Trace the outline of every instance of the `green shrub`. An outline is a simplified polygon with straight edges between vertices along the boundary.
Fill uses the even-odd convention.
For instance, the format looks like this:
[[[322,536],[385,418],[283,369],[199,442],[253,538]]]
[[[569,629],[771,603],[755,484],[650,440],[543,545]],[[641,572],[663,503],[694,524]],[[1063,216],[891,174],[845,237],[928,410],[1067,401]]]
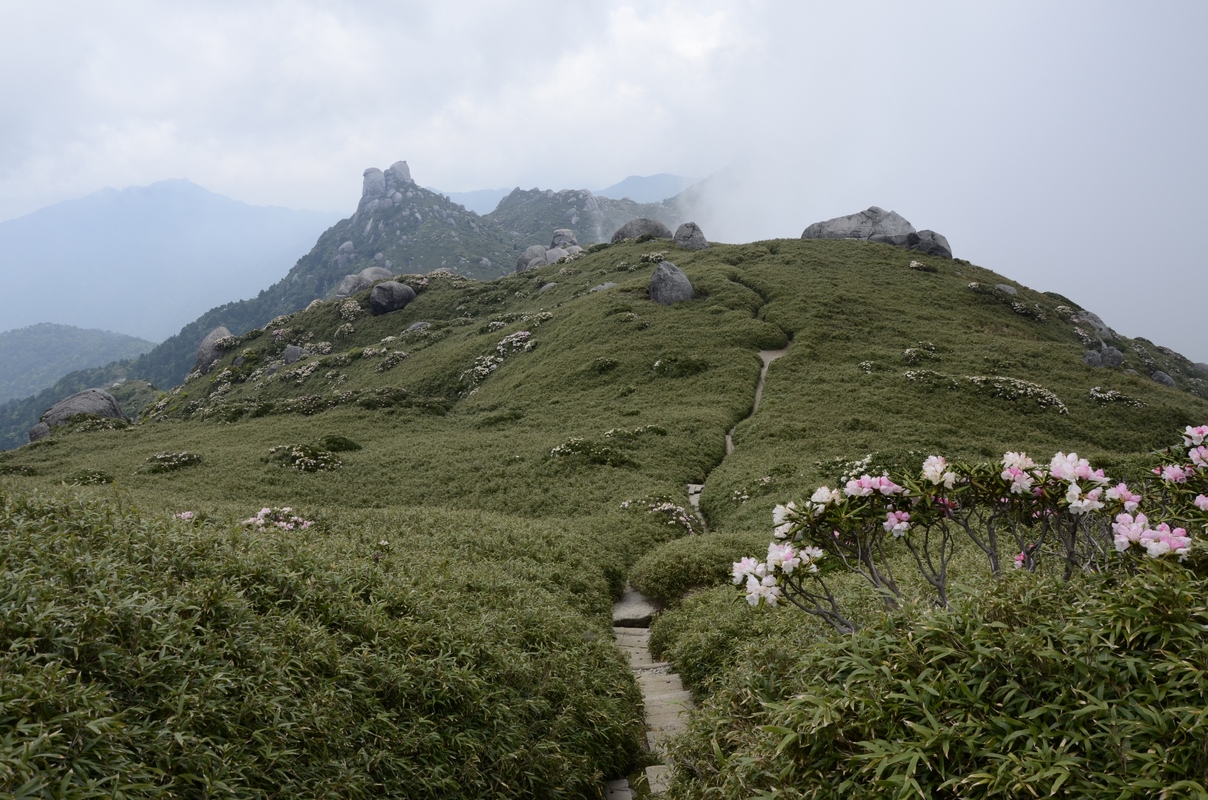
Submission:
[[[396,526],[387,542],[368,517],[350,525],[357,534],[255,533],[213,525],[184,525],[140,517],[111,505],[0,490],[0,771],[0,794],[7,797],[250,798],[386,797],[509,798],[596,796],[603,780],[633,767],[638,753],[641,701],[614,646],[573,609],[574,597],[543,577],[559,568],[574,570],[590,587],[585,594],[607,603],[600,577],[580,553],[597,554],[584,536],[564,546],[565,531],[526,531],[536,543],[523,558],[499,553],[503,541],[480,519],[473,547],[452,564],[445,554],[457,539],[411,538]],[[405,527],[444,530],[448,523],[411,515]],[[418,558],[423,567],[413,580],[406,566]],[[480,549],[497,551],[496,561],[484,561]]]
[[[1208,765],[1208,732],[1201,719],[1208,702],[1208,582],[1180,565],[1148,563],[1134,576],[1101,576],[1070,584],[1024,574],[1010,576],[955,611],[884,620],[852,636],[830,636],[789,658],[770,643],[730,679],[730,689],[715,695],[673,755],[682,768],[671,797],[926,797],[931,798],[1053,796],[1086,797],[1204,797]]]
[[[711,534],[682,538],[668,542],[651,551],[635,564],[630,573],[630,581],[639,591],[664,606],[673,606],[691,590],[728,582],[733,562],[752,554],[758,554],[767,549],[769,537],[764,531],[759,533]]]
[[[16,464],[5,464],[0,466],[0,475],[9,475],[34,476],[39,474],[35,468],[28,465]]]
[[[65,479],[66,483],[79,486],[108,484],[113,482],[113,476],[100,470],[86,468],[73,471]]]
[[[289,467],[304,472],[310,472],[329,471],[339,469],[343,462],[331,452],[310,444],[291,444],[271,448],[267,460],[283,467]]]
[[[142,473],[149,474],[172,472],[192,466],[199,465],[202,461],[202,455],[181,451],[183,452],[163,452],[150,456],[145,459],[147,465],[140,470]]]
[[[331,452],[349,452],[362,450],[362,446],[358,443],[347,437],[334,434],[324,435],[318,443],[325,449]]]
[[[699,374],[709,369],[710,365],[708,361],[696,357],[676,356],[670,356],[655,360],[653,370],[656,375],[667,377],[685,377]]]

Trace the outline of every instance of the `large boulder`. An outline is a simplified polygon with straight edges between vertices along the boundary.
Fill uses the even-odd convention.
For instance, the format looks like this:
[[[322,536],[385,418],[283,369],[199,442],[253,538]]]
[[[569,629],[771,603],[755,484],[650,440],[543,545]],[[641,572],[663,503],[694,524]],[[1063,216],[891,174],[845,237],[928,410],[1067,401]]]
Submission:
[[[636,218],[622,225],[613,235],[611,241],[615,243],[628,239],[649,235],[655,238],[672,238],[672,233],[663,223],[647,218]]]
[[[561,248],[565,249],[571,246],[577,246],[578,244],[575,232],[570,229],[556,229],[551,241],[550,248]]]
[[[362,291],[370,287],[371,282],[359,273],[346,275],[341,282],[335,293],[335,297],[347,297]]]
[[[377,168],[372,167],[366,169],[363,174],[363,197],[380,197],[384,195],[386,186],[385,176],[382,170]]]
[[[31,442],[46,436],[52,428],[65,422],[70,418],[78,414],[86,414],[128,421],[116,399],[110,393],[98,388],[92,388],[72,395],[56,403],[41,416],[40,422],[29,431],[29,438]]]
[[[1170,388],[1177,388],[1177,384],[1171,376],[1165,372],[1161,371],[1156,371],[1151,374],[1151,379],[1156,382]]]
[[[1102,344],[1100,351],[1100,359],[1103,367],[1121,367],[1124,361],[1124,355],[1122,351],[1110,345]]]
[[[560,247],[552,247],[546,250],[545,257],[547,263],[552,264],[557,263],[558,260],[569,255],[569,251]]]
[[[394,276],[390,269],[379,266],[373,266],[365,269],[359,273],[361,277],[370,283],[387,280],[391,280]]]
[[[915,228],[906,220],[895,212],[887,211],[875,206],[858,213],[811,224],[806,228],[801,237],[803,239],[868,239],[874,236],[895,236],[916,233]]]
[[[406,161],[398,161],[393,164],[385,171],[384,175],[385,191],[393,196],[399,189],[413,182],[411,176],[408,165]]]
[[[198,345],[193,370],[207,375],[214,361],[221,357],[223,350],[220,344],[221,340],[232,336],[231,332],[224,326],[219,326],[209,332]]]
[[[674,243],[679,247],[690,250],[698,250],[708,248],[709,244],[702,231],[698,225],[694,222],[687,222],[680,225],[677,229],[674,235]]]
[[[649,288],[649,295],[652,300],[663,305],[670,305],[681,301],[693,299],[694,289],[688,277],[673,263],[666,261],[662,261],[657,266],[652,276]]]
[[[1208,363],[1198,362],[1193,365],[1196,370],[1202,374],[1208,376]]]
[[[370,294],[370,310],[373,315],[380,315],[400,310],[416,298],[416,293],[410,286],[396,281],[385,281],[374,286]]]
[[[869,237],[868,241],[888,244],[922,252],[928,255],[945,258],[952,258],[950,247],[945,237],[933,231],[925,230],[923,231],[895,235],[875,234]]]
[[[859,213],[811,224],[802,234],[802,239],[861,239],[916,250],[928,255],[946,258],[952,258],[951,249],[945,237],[937,232],[929,230],[916,231],[911,223],[896,213],[873,206]]]
[[[548,249],[541,245],[530,245],[521,255],[516,262],[515,272],[522,272],[530,268],[536,259],[541,259],[543,263],[546,257],[546,250]]]

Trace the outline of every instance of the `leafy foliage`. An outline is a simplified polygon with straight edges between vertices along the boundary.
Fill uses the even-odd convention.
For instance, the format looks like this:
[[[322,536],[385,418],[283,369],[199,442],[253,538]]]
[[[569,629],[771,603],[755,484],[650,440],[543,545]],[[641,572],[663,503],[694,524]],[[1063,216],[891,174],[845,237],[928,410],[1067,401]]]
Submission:
[[[829,638],[776,664],[760,678],[745,670],[710,702],[676,751],[676,762],[686,767],[671,797],[944,797],[1045,795],[1079,797],[1203,796],[1208,737],[1199,719],[1208,697],[1208,647],[1201,631],[1208,620],[1204,579],[1181,566],[1149,565],[1136,576],[1098,577],[1072,586],[1033,575],[1004,578],[973,605],[904,622],[890,620],[853,636]],[[738,714],[751,715],[737,728],[728,723]],[[719,742],[718,725],[728,728]]]

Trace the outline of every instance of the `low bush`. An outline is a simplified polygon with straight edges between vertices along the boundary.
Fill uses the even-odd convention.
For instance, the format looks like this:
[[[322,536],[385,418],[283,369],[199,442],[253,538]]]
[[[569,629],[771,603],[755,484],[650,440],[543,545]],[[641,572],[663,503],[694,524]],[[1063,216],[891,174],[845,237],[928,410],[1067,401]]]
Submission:
[[[454,539],[437,540],[449,521],[407,517],[408,528],[427,524],[430,542],[396,528],[392,545],[368,518],[345,523],[356,533],[341,534],[234,528],[144,519],[113,505],[0,490],[0,724],[0,795],[78,800],[88,797],[363,798],[373,797],[510,798],[596,796],[603,780],[631,769],[638,754],[640,699],[617,652],[554,583],[534,580],[562,564],[595,582],[587,594],[606,603],[601,579],[575,551],[592,551],[592,541],[581,536],[562,550],[554,544],[562,530],[529,531],[540,543],[523,559],[501,551],[511,546],[479,519],[475,544],[453,563],[445,555]],[[409,566],[418,557],[423,566],[412,579]]]
[[[675,605],[691,590],[729,582],[732,564],[750,553],[766,549],[768,536],[765,532],[729,534],[709,534],[670,541],[651,551],[634,565],[630,574],[630,582],[641,592],[665,607]]]
[[[202,455],[181,451],[183,452],[162,452],[146,458],[146,465],[140,471],[147,474],[167,473],[198,465],[202,462]]]
[[[954,611],[884,619],[851,636],[828,636],[808,648],[785,648],[763,641],[704,708],[673,752],[680,771],[669,797],[777,798],[926,797],[1203,797],[1208,769],[1208,732],[1201,720],[1208,701],[1208,642],[1202,634],[1208,619],[1208,581],[1178,564],[1147,563],[1133,576],[1117,574],[1064,583],[1034,574],[1009,575]]]
[[[362,450],[362,446],[358,443],[347,437],[334,434],[324,435],[318,443],[325,449],[331,452],[349,452]]]
[[[64,478],[66,483],[79,486],[108,484],[113,482],[113,476],[100,470],[86,468],[73,471]]]

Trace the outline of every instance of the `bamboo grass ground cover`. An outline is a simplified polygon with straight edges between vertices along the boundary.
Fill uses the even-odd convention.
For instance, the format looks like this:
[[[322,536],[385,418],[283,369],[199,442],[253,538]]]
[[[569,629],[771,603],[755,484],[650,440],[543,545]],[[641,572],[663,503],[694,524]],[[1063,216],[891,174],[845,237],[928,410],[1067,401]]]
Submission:
[[[913,269],[909,251],[857,241],[777,241],[685,252],[655,241],[602,247],[577,259],[484,283],[429,275],[406,310],[374,317],[364,294],[314,305],[239,338],[212,370],[155,399],[138,424],[121,431],[64,432],[0,456],[7,601],[6,640],[5,702],[21,732],[0,760],[4,790],[78,762],[71,796],[109,795],[124,780],[128,796],[223,794],[256,798],[288,785],[291,796],[434,796],[590,796],[601,778],[636,766],[640,728],[634,685],[606,642],[607,610],[635,563],[670,594],[701,586],[667,614],[653,637],[700,694],[720,697],[711,725],[744,747],[763,658],[794,665],[829,635],[799,617],[756,615],[726,588],[710,588],[723,547],[701,547],[703,559],[675,559],[686,525],[649,508],[686,505],[685,483],[705,483],[701,506],[715,535],[751,542],[768,529],[772,505],[805,495],[854,459],[911,464],[934,452],[969,458],[998,457],[1005,449],[1072,450],[1125,467],[1180,426],[1208,421],[1205,385],[1176,357],[1140,340],[1116,339],[1128,369],[1092,369],[1081,363],[1084,342],[1064,300],[1019,287],[1013,300],[975,289],[1007,280],[966,262],[938,261]],[[697,299],[663,308],[645,296],[653,266],[665,256],[681,267],[697,287]],[[304,531],[253,531],[239,523],[266,507],[286,507],[318,524]],[[783,348],[793,347],[770,367],[760,412],[750,417],[762,350]],[[149,472],[147,460],[163,452],[198,456],[187,469]],[[112,482],[65,489],[64,483],[82,474],[105,474]],[[1175,376],[1179,390],[1144,377],[1153,364]],[[289,365],[280,362],[289,343],[313,354]],[[47,750],[41,762],[20,748],[32,740]],[[725,434],[736,425],[734,454],[725,456]],[[302,460],[273,458],[282,446]]]

